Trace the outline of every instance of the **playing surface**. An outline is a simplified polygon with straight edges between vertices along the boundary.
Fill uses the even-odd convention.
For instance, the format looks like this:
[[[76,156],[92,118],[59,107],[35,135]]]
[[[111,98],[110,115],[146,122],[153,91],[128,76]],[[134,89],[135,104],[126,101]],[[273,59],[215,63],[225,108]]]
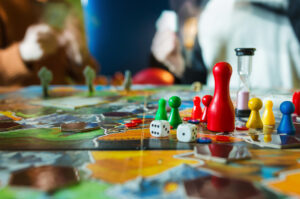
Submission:
[[[91,96],[87,93],[86,88],[81,86],[67,87],[53,86],[50,92],[50,98],[46,99],[41,98],[42,91],[40,87],[28,87],[17,92],[5,93],[0,96],[0,111],[2,115],[0,119],[0,157],[1,163],[0,180],[2,188],[0,192],[0,198],[41,198],[50,196],[54,198],[88,198],[113,198],[174,198],[197,197],[214,198],[221,194],[230,198],[269,198],[299,195],[300,175],[299,161],[300,151],[296,135],[295,139],[277,137],[275,130],[270,137],[264,137],[262,132],[236,131],[227,135],[207,131],[205,125],[199,125],[200,131],[197,136],[210,138],[214,143],[205,150],[210,150],[211,154],[226,156],[226,151],[237,151],[235,155],[248,149],[252,158],[239,159],[240,155],[233,156],[238,159],[228,161],[227,165],[210,158],[201,158],[193,153],[194,146],[199,146],[204,144],[178,142],[176,138],[176,130],[171,130],[170,136],[165,138],[152,138],[149,131],[149,125],[156,113],[158,99],[162,97],[168,100],[170,96],[178,95],[182,101],[180,112],[181,117],[190,116],[193,105],[192,99],[196,95],[202,97],[206,94],[213,94],[213,90],[204,90],[199,93],[193,92],[189,86],[156,87],[148,86],[135,86],[130,92],[126,92],[119,88],[105,87],[97,87],[95,93]],[[290,99],[291,93],[287,92],[268,92],[258,91],[257,94],[263,97],[277,96],[281,99]],[[134,119],[139,119],[143,122],[135,127],[129,128],[124,125]],[[280,121],[280,112],[274,109],[277,123]],[[49,179],[46,186],[40,185],[42,179]],[[241,124],[245,122],[237,118],[235,124]],[[271,149],[280,146],[293,149]],[[299,131],[299,124],[295,123],[298,135]],[[265,145],[269,142],[269,148],[259,147]],[[61,124],[66,125],[65,129],[61,129]],[[218,144],[227,142],[225,146]],[[70,123],[78,124],[73,127]],[[232,96],[236,95],[233,90]]]

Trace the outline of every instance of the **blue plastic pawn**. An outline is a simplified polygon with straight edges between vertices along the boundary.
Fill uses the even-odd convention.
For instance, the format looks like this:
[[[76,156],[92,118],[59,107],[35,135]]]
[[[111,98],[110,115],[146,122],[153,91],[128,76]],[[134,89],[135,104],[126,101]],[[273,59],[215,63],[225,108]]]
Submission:
[[[279,133],[291,135],[294,135],[296,131],[295,127],[292,120],[291,114],[295,111],[295,107],[293,103],[289,101],[284,101],[280,106],[280,110],[283,115],[280,123],[277,129],[278,134]]]

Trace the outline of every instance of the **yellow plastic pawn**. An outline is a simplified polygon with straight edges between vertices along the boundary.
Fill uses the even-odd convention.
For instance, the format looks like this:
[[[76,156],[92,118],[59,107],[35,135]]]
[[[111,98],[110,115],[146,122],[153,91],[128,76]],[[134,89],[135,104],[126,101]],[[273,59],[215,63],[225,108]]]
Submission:
[[[272,134],[268,133],[265,133],[264,136],[264,142],[267,143],[271,142],[272,140]]]
[[[274,126],[275,124],[275,117],[272,109],[273,105],[273,102],[271,100],[267,100],[265,104],[265,110],[263,114],[262,119],[263,125],[265,125]]]
[[[266,134],[272,134],[275,128],[275,126],[265,125],[263,125],[263,133]]]
[[[250,108],[251,112],[251,113],[247,122],[246,125],[247,128],[260,129],[264,128],[263,127],[263,124],[260,116],[259,111],[262,107],[262,101],[258,98],[252,98],[248,103],[248,107]]]

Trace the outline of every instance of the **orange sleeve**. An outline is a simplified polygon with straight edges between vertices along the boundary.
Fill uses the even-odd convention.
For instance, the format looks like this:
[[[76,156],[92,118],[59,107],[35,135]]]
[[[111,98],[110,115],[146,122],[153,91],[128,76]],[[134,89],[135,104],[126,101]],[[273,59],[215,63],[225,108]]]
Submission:
[[[4,49],[0,49],[0,83],[3,85],[13,84],[17,84],[26,76],[30,74],[29,70],[26,66],[21,57],[19,50],[19,43],[15,43]]]

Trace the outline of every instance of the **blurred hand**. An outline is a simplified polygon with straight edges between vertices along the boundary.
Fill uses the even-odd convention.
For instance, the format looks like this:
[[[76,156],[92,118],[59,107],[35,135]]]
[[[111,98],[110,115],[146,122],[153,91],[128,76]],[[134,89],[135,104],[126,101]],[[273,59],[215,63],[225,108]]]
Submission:
[[[82,65],[83,61],[83,53],[87,53],[88,51],[86,50],[82,52],[81,51],[79,42],[74,35],[73,33],[68,30],[66,30],[59,36],[60,44],[66,47],[66,52],[69,58],[70,59],[78,65]],[[85,55],[88,56],[90,55]]]
[[[23,60],[24,61],[36,61],[41,59],[42,57],[53,54],[57,49],[59,46],[59,44],[56,33],[54,31],[51,27],[45,24],[41,24],[37,25],[34,25],[29,27],[27,30],[24,38],[20,45],[20,53]]]
[[[181,52],[179,40],[175,32],[167,30],[162,30],[164,31],[157,31],[153,39],[152,43],[151,50],[155,58],[162,63],[167,66],[170,71],[178,77],[181,78],[184,72],[184,61]]]

